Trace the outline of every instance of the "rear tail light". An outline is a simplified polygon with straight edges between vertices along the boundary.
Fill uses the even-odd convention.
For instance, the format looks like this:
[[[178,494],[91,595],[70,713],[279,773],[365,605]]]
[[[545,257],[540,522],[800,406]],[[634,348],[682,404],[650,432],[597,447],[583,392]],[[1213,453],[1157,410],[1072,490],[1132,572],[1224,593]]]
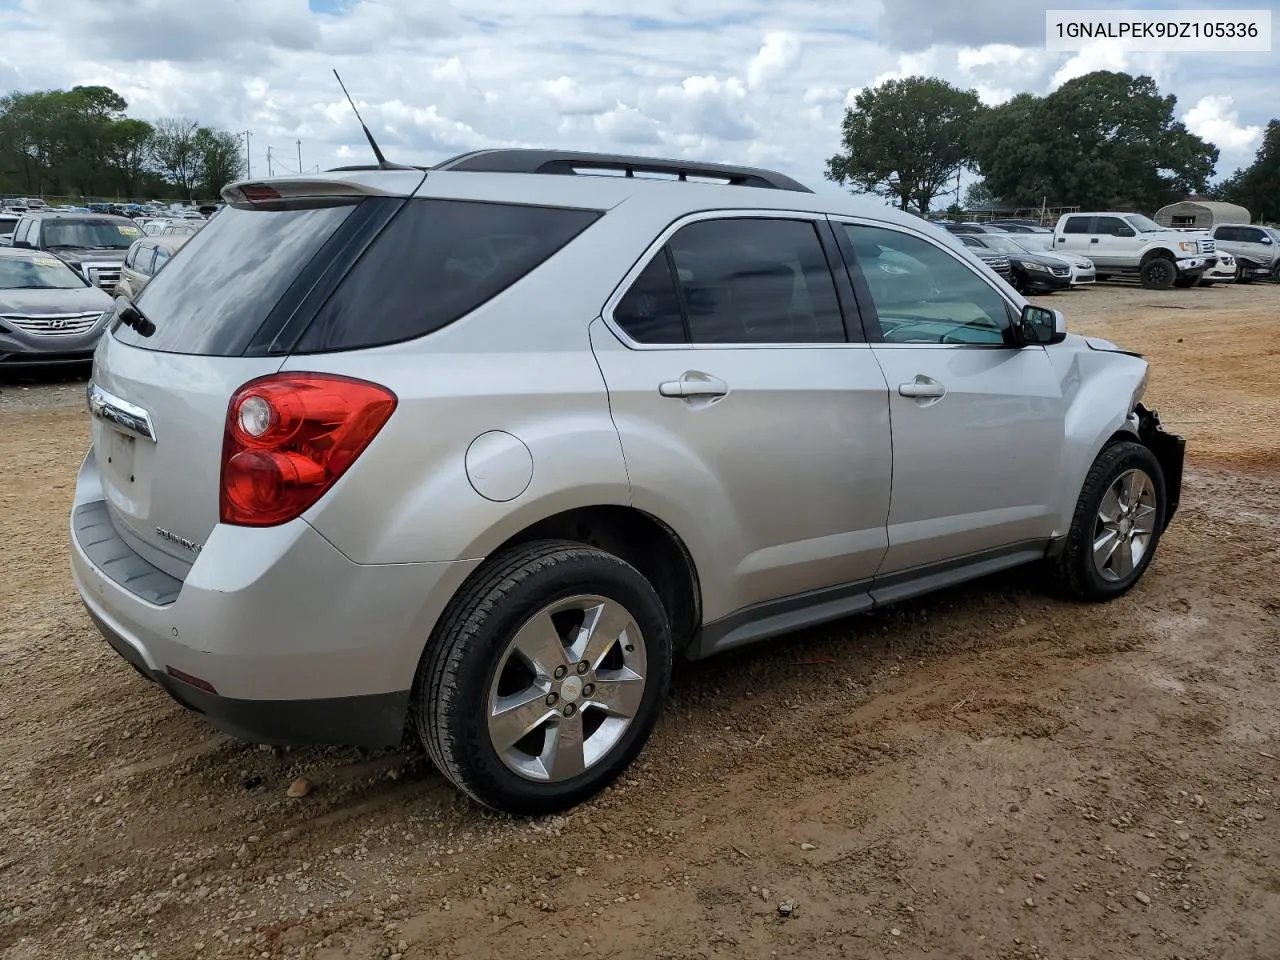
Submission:
[[[245,384],[231,398],[224,436],[220,493],[220,519],[223,523],[247,526],[273,526],[296,518],[321,498],[370,443],[394,411],[398,400],[391,391],[375,383],[327,374],[275,374]]]

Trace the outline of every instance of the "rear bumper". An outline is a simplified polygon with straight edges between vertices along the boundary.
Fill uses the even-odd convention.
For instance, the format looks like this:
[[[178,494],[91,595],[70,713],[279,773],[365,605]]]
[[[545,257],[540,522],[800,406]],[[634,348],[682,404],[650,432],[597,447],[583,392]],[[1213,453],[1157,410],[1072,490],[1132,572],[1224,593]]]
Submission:
[[[93,604],[85,600],[89,615],[108,644],[143,676],[159,685],[179,704],[203,716],[217,729],[229,735],[249,742],[288,746],[337,744],[372,747],[393,746],[403,738],[410,695],[408,690],[377,695],[297,700],[251,700],[226,697],[210,692],[169,674],[153,670],[137,640],[129,638],[95,611]]]
[[[240,738],[264,743],[390,745],[400,742],[411,688],[423,648],[444,606],[479,561],[370,565],[354,564],[302,520],[264,529],[216,526],[184,579],[174,578],[135,552],[116,532],[99,484],[92,451],[81,468],[69,526],[71,576],[88,612],[107,642],[126,660],[185,706],[205,715],[217,727]]]

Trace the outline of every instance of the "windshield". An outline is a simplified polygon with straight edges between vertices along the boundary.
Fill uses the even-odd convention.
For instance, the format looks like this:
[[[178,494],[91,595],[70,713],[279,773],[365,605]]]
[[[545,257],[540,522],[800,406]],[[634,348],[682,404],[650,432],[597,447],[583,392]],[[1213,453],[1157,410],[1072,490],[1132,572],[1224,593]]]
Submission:
[[[1126,220],[1139,232],[1145,233],[1150,232],[1161,232],[1169,228],[1162,227],[1154,221],[1140,214],[1132,214],[1126,216]]]
[[[986,246],[1004,254],[1023,255],[1029,252],[1019,244],[1012,237],[1003,237],[995,235],[986,235],[981,238]]]
[[[104,219],[100,220],[50,220],[45,222],[42,228],[42,246],[48,249],[64,247],[110,249],[127,249],[141,234],[141,230],[131,223]]]
[[[0,289],[75,289],[84,287],[88,283],[56,257],[41,256],[27,257],[2,256],[0,260]]]

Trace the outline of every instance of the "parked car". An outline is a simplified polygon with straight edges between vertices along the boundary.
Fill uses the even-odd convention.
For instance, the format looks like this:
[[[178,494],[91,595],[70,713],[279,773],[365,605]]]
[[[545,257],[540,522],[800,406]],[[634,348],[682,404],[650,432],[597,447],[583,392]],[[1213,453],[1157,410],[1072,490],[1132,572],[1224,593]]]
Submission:
[[[997,227],[1006,232],[1018,234],[1030,234],[1052,236],[1053,230],[1049,228],[1027,223],[1003,221],[989,221],[988,226]]]
[[[26,213],[15,228],[12,247],[47,251],[80,271],[85,278],[111,293],[120,277],[121,264],[129,247],[142,232],[129,218],[89,213]]]
[[[1163,227],[1141,214],[1104,212],[1063,214],[1055,229],[1053,251],[1087,256],[1095,265],[1097,280],[1105,280],[1113,276],[1136,277],[1145,287],[1157,289],[1193,286],[1216,261],[1214,239],[1205,231],[1184,231]]]
[[[0,246],[6,246],[11,245],[14,229],[20,218],[20,214],[0,211]]]
[[[230,185],[222,209],[114,320],[98,347],[88,394],[93,444],[79,471],[68,527],[74,584],[107,642],[144,675],[224,730],[258,742],[396,744],[412,732],[448,779],[483,805],[524,814],[561,810],[596,793],[628,767],[654,729],[676,656],[697,659],[1026,563],[1076,597],[1099,601],[1121,596],[1143,576],[1179,503],[1184,445],[1142,404],[1149,362],[1105,341],[1068,334],[1062,313],[1028,303],[970,252],[914,217],[865,198],[820,195],[774,171],[680,161],[534,150],[482,150],[427,169],[360,168]]]
[[[961,234],[957,237],[966,245],[995,252],[1007,256],[1010,269],[1009,281],[1020,293],[1051,293],[1055,291],[1068,289],[1071,285],[1072,267],[1066,260],[1043,252],[1033,252],[1022,246],[1012,236]]]
[[[149,236],[135,241],[129,249],[123,262],[121,278],[115,290],[115,295],[136,299],[150,280],[190,238],[191,234],[177,234],[165,236]]]
[[[59,259],[43,252],[5,247],[0,249],[0,369],[88,362],[103,332],[112,308],[112,298]]]
[[[1223,283],[1236,283],[1238,275],[1239,266],[1235,258],[1230,254],[1219,252],[1216,259],[1216,263],[1202,274],[1198,286],[1205,287]]]
[[[1280,279],[1280,239],[1265,227],[1253,225],[1224,224],[1213,227],[1212,233],[1218,250],[1233,254],[1239,266],[1237,275],[1240,282],[1245,283],[1257,280]]]

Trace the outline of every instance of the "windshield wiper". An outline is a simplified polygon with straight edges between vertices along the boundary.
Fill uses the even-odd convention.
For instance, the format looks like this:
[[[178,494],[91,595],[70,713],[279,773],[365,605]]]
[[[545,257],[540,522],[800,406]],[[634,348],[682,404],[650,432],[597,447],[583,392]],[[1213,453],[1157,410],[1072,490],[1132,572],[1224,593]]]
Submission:
[[[134,329],[144,338],[152,336],[156,329],[154,324],[137,306],[130,298],[122,294],[117,294],[115,298],[116,304],[116,314],[120,321]]]

